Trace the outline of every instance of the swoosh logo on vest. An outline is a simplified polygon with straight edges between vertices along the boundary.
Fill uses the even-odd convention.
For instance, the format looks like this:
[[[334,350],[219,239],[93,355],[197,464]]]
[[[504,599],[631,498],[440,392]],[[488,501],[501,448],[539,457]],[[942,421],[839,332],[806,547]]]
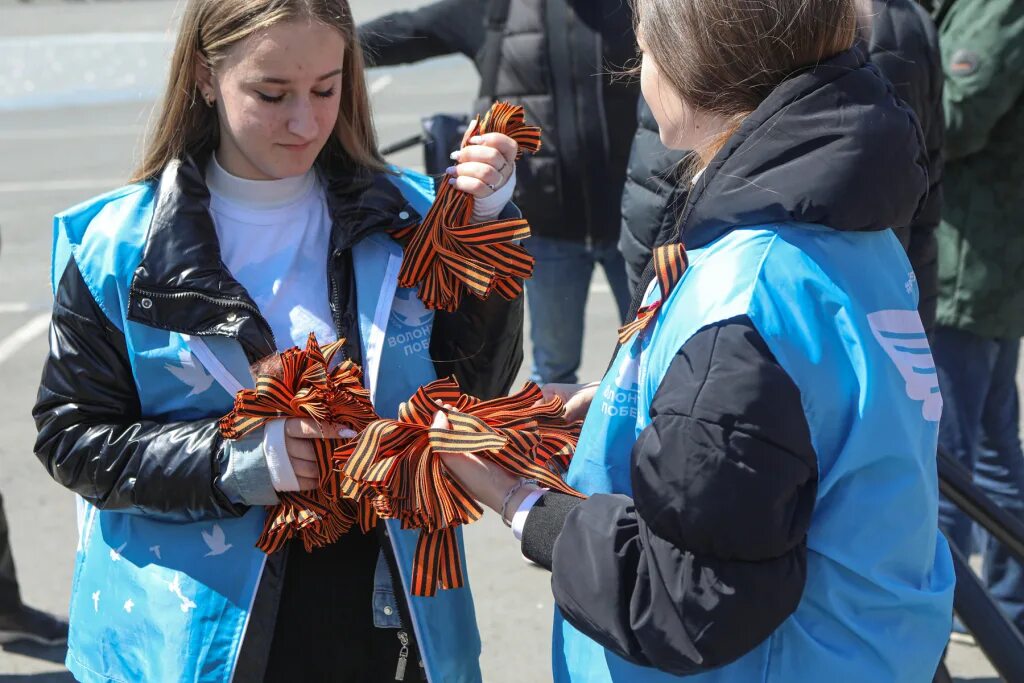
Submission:
[[[939,422],[943,404],[939,388],[937,371],[924,328],[916,310],[882,310],[867,315],[869,324],[875,337],[897,368],[904,380],[907,396],[912,400],[922,402],[922,414],[925,420],[931,422]]]

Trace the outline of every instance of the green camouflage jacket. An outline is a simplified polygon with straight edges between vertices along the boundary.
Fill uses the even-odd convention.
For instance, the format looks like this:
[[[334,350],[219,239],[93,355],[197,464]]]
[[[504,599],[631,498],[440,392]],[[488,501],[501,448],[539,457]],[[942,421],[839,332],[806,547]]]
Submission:
[[[961,328],[986,337],[1013,338],[1024,336],[1024,0],[946,0],[940,7],[938,17],[945,76],[946,156],[944,217],[938,233],[940,247],[938,324]]]

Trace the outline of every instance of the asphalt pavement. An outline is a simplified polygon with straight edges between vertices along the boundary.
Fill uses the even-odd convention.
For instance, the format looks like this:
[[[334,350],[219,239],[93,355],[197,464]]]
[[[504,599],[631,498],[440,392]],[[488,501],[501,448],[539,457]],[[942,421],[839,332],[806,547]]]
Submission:
[[[75,541],[74,496],[51,481],[32,453],[35,432],[30,413],[47,347],[46,329],[51,302],[49,265],[52,214],[124,182],[140,155],[154,102],[161,90],[179,3],[172,0],[81,2],[0,0],[0,303],[0,489],[11,527],[12,544],[26,602],[58,614],[67,614]],[[524,563],[516,544],[494,514],[484,520],[467,528],[468,559],[484,647],[482,666],[487,683],[540,682],[549,680],[550,620],[553,609],[547,574]],[[457,112],[469,109],[478,83],[470,63],[459,57],[449,57],[410,67],[374,70],[368,74],[379,135],[384,144],[415,134],[420,116],[442,111]],[[613,346],[617,321],[607,284],[598,275],[591,290],[582,378],[599,378]],[[0,681],[69,681],[61,649],[18,647],[0,651]],[[964,681],[994,681],[991,669],[977,649],[954,646],[950,656],[954,673]],[[353,0],[358,20],[423,4],[423,0]],[[415,149],[391,158],[396,163],[416,168],[422,163]]]

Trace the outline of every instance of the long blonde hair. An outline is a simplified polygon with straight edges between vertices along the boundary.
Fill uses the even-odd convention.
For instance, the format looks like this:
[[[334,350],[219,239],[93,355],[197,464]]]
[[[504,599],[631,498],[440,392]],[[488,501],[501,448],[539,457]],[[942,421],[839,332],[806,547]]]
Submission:
[[[216,110],[203,104],[196,78],[201,59],[212,72],[233,46],[257,32],[284,21],[309,19],[337,29],[344,39],[345,47],[338,119],[334,133],[319,155],[318,162],[326,166],[345,165],[380,170],[386,169],[378,152],[365,80],[363,58],[348,0],[189,0],[176,41],[166,91],[141,163],[132,175],[131,183],[155,179],[171,161],[188,156],[198,157],[213,151],[218,141],[219,126]]]

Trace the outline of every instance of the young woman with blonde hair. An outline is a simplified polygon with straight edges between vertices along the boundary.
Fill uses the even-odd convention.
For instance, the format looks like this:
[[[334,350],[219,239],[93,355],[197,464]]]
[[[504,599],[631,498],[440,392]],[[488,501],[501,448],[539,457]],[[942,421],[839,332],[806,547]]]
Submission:
[[[432,313],[396,281],[403,252],[387,233],[416,223],[429,207],[434,184],[420,175],[389,170],[377,152],[357,38],[347,0],[189,0],[171,62],[169,85],[141,165],[128,186],[69,209],[55,219],[51,348],[34,413],[38,427],[37,454],[57,481],[79,494],[80,536],[72,595],[68,667],[80,681],[480,681],[478,636],[468,587],[425,599],[407,597],[415,534],[381,524],[376,534],[349,533],[334,545],[307,554],[298,540],[269,557],[253,546],[278,492],[310,489],[318,476],[310,440],[322,433],[308,420],[276,420],[246,440],[227,442],[219,436],[218,418],[231,410],[235,391],[253,382],[248,367],[270,354],[304,342],[311,331],[323,342],[345,337],[344,355],[360,363],[379,414],[394,415],[399,402],[439,375],[456,374],[467,391],[483,396],[506,392],[521,361],[522,302],[468,298],[455,313]],[[515,142],[503,135],[486,135],[463,150],[447,181],[476,196],[476,219],[493,219],[504,210],[514,185]]]
[[[932,680],[951,626],[954,576],[947,542],[937,531],[936,439],[942,404],[928,342],[917,311],[917,281],[891,227],[909,224],[928,188],[927,163],[918,122],[855,44],[857,18],[854,0],[636,0],[644,93],[668,148],[697,150],[698,173],[682,215],[678,241],[657,248],[636,323],[620,331],[621,346],[601,385],[558,390],[579,410],[590,406],[567,482],[589,497],[581,500],[518,482],[471,455],[449,454],[445,461],[480,500],[506,514],[526,556],[550,570],[555,601],[554,678],[556,682],[847,683],[923,683]]]

